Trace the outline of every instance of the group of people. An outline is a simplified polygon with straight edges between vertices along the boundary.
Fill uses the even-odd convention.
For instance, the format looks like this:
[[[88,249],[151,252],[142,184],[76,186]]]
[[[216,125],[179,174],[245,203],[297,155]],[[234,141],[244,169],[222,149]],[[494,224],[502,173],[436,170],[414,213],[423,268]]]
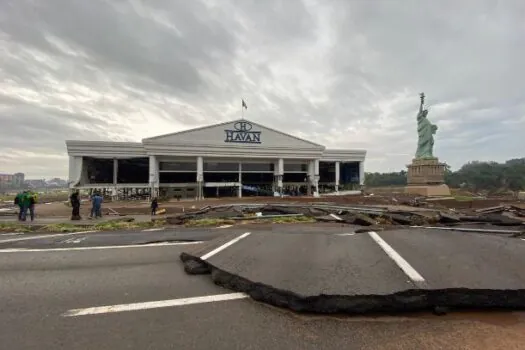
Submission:
[[[28,209],[30,214],[30,220],[34,222],[35,216],[35,206],[37,202],[37,193],[26,190],[17,194],[14,200],[14,204],[19,207],[18,220],[21,221],[26,221]]]
[[[102,210],[103,196],[99,192],[95,192],[90,196],[91,204],[90,218],[102,218]],[[71,194],[70,198],[70,202],[72,209],[72,213],[71,220],[81,220],[80,211],[81,200],[80,195],[78,189]]]

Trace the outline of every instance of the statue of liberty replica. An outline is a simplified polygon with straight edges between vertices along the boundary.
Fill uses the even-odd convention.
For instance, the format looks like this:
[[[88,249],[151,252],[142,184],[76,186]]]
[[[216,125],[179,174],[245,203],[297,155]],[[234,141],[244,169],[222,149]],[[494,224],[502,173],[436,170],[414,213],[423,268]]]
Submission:
[[[438,158],[434,156],[433,152],[434,144],[434,136],[438,129],[437,125],[431,123],[428,118],[428,109],[424,108],[425,94],[421,92],[419,110],[417,114],[417,132],[418,136],[417,145],[417,149],[412,164],[408,165],[406,192],[426,196],[450,196],[450,191],[448,187],[444,182],[446,164],[439,162]]]
[[[435,124],[433,124],[427,119],[428,113],[428,109],[423,109],[425,96],[424,93],[420,93],[420,99],[421,101],[419,111],[417,117],[417,123],[418,141],[417,150],[415,156],[416,159],[431,159],[435,157],[433,157],[434,135],[438,128]]]

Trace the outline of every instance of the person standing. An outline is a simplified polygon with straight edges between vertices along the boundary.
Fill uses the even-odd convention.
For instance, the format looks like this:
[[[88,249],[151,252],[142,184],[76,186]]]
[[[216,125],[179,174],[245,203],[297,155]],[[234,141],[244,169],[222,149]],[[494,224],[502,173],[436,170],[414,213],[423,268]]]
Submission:
[[[19,210],[18,215],[18,220],[21,221],[22,221],[23,217],[23,194],[24,193],[20,192],[16,195],[14,202],[14,204],[18,206]]]
[[[158,201],[156,197],[154,198],[153,199],[151,203],[151,214],[152,216],[156,215],[156,212],[158,208]]]
[[[81,205],[79,191],[75,190],[70,197],[70,201],[72,208],[72,213],[71,220],[81,220],[80,211],[80,203]]]
[[[99,219],[102,215],[101,214],[101,206],[103,201],[103,197],[97,192],[92,196],[92,205],[91,216],[95,216],[95,218],[99,217]]]
[[[27,197],[28,197],[27,201],[30,214],[30,217],[31,221],[34,221],[35,215],[35,207],[37,200],[37,194],[34,192],[28,192]]]
[[[22,192],[21,200],[22,206],[21,210],[22,214],[21,215],[21,220],[26,222],[27,212],[30,205],[30,195],[28,191],[26,190]]]

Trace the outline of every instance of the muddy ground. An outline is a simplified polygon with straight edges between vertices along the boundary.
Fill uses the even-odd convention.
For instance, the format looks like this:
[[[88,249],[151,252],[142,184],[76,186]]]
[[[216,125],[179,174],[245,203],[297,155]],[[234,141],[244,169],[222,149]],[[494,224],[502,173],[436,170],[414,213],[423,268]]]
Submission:
[[[508,205],[521,203],[511,198],[495,198],[464,200],[457,200],[453,198],[443,199],[422,200],[415,197],[397,193],[389,194],[357,196],[333,196],[317,198],[311,197],[289,197],[285,198],[265,197],[206,199],[201,201],[187,200],[160,202],[160,209],[166,209],[167,214],[174,214],[198,209],[209,205],[213,206],[232,203],[264,203],[270,202],[275,203],[326,203],[360,205],[417,207],[437,209],[453,208],[459,210],[465,210],[494,207],[503,204]],[[150,202],[142,201],[119,201],[117,202],[107,202],[103,204],[103,212],[109,212],[109,208],[121,214],[129,215],[150,214]],[[71,215],[71,208],[63,202],[54,202],[46,204],[37,204],[37,215],[44,217],[67,216]],[[90,208],[90,201],[82,201],[81,215],[88,215]]]

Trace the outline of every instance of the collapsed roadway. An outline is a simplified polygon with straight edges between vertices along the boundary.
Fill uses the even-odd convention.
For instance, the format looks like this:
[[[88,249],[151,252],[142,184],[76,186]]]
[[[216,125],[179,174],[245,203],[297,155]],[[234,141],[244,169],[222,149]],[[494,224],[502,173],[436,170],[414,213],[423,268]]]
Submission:
[[[439,314],[449,310],[472,309],[525,309],[525,273],[523,269],[525,241],[510,235],[470,232],[444,230],[440,228],[394,227],[383,232],[370,231],[359,233],[358,226],[349,226],[346,234],[337,233],[329,227],[316,226],[309,230],[296,230],[279,227],[242,234],[228,234],[199,246],[188,246],[180,256],[187,274],[209,274],[214,283],[231,290],[244,293],[255,300],[298,312],[332,314],[342,313],[353,314],[431,311]],[[490,232],[491,228],[479,230]]]

